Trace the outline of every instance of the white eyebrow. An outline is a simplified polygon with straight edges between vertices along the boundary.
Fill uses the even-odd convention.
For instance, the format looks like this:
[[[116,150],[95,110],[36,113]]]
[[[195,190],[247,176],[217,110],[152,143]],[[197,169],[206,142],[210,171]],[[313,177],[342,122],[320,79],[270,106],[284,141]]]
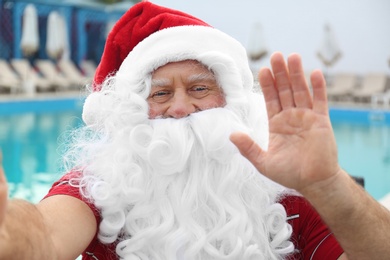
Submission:
[[[217,81],[212,73],[200,73],[198,74],[194,74],[189,76],[187,80],[188,82],[193,83],[204,81]],[[159,87],[163,87],[167,86],[171,84],[171,80],[170,79],[166,79],[162,78],[164,79],[152,79],[151,82],[151,87],[154,88]]]
[[[159,87],[163,87],[167,86],[171,84],[171,80],[167,79],[152,79],[151,82],[151,86],[152,88]]]
[[[211,73],[198,73],[200,74],[195,74],[190,76],[188,79],[189,82],[193,82],[208,81],[216,81],[216,80],[215,76]]]

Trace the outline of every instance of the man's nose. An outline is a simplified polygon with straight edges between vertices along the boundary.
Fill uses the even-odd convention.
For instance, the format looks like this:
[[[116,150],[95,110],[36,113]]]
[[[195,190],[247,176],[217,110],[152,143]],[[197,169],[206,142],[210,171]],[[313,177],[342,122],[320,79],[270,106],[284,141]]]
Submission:
[[[183,93],[175,93],[174,97],[172,98],[170,102],[169,107],[166,112],[166,117],[177,118],[175,119],[183,118],[187,116],[196,111],[196,107],[191,100],[191,97],[187,95],[189,94]]]

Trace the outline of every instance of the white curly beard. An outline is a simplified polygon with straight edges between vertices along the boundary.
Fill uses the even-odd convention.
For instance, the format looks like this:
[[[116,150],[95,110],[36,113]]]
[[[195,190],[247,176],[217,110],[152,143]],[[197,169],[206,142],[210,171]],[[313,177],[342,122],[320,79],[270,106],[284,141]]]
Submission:
[[[104,243],[118,242],[117,253],[121,259],[165,259],[169,260],[182,259],[190,260],[195,259],[281,259],[293,250],[293,245],[288,240],[291,234],[291,227],[286,221],[286,214],[284,208],[276,202],[284,189],[264,177],[243,157],[229,140],[229,135],[234,131],[243,131],[254,135],[231,110],[224,108],[218,108],[196,113],[182,119],[164,119],[146,120],[145,123],[121,128],[94,148],[96,152],[93,161],[85,168],[82,183],[86,184],[82,189],[87,197],[90,197],[103,214],[99,230],[99,239]]]

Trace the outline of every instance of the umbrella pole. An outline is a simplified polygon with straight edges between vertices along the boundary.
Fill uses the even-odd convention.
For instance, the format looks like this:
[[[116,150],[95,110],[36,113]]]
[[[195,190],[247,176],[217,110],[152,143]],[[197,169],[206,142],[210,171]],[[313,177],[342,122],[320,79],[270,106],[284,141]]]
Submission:
[[[323,70],[323,74],[326,82],[326,86],[328,87],[332,84],[332,80],[329,74],[329,67],[325,65],[324,69]]]

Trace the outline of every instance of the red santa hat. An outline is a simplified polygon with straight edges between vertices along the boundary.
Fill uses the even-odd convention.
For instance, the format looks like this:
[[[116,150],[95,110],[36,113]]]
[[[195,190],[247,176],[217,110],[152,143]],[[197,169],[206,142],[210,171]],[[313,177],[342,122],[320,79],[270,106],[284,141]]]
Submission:
[[[152,34],[163,29],[177,26],[192,25],[209,26],[209,25],[195,17],[182,12],[159,6],[147,1],[142,1],[131,8],[119,19],[108,36],[103,54],[95,75],[94,80],[95,84],[97,85],[101,84],[108,75],[117,71],[124,60],[136,45]]]
[[[187,60],[197,60],[213,71],[223,89],[228,105],[231,98],[238,98],[241,89],[251,89],[253,85],[253,76],[249,66],[246,50],[237,40],[217,29],[212,27],[203,21],[186,13],[156,5],[148,1],[142,1],[129,9],[117,22],[108,36],[102,58],[95,74],[93,88],[95,92],[99,92],[104,81],[110,76],[115,75],[118,86],[122,85],[128,88],[137,88],[157,68],[171,62]],[[85,116],[92,119],[101,113],[96,111],[103,101],[90,95],[86,101],[84,108]],[[144,94],[145,99],[149,93]],[[138,93],[142,90],[136,89]]]
[[[210,51],[218,51],[235,59],[239,68],[244,69],[245,74],[252,74],[248,71],[247,56],[245,50],[238,41],[216,29],[199,19],[183,12],[156,5],[148,1],[142,1],[129,9],[117,22],[108,36],[101,61],[96,71],[94,79],[94,89],[99,90],[102,82],[110,75],[116,73],[125,62],[126,67],[131,67],[142,68],[146,66],[150,66],[149,70],[153,70],[169,62],[187,59],[196,59],[195,55]],[[244,78],[249,76],[243,74]]]

